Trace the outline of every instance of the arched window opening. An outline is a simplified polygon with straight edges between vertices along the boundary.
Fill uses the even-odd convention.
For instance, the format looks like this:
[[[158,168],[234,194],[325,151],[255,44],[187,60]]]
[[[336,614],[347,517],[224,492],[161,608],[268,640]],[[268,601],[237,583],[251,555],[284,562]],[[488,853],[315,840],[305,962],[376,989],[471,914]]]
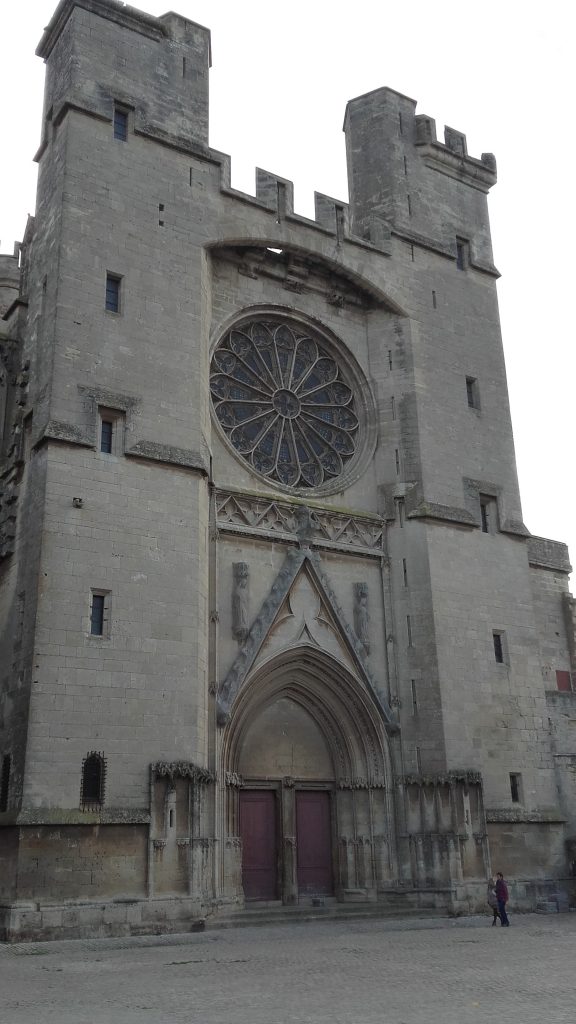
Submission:
[[[81,809],[88,809],[98,808],[103,805],[104,801],[105,778],[106,774],[106,762],[103,754],[93,751],[88,753],[82,764],[81,793]]]

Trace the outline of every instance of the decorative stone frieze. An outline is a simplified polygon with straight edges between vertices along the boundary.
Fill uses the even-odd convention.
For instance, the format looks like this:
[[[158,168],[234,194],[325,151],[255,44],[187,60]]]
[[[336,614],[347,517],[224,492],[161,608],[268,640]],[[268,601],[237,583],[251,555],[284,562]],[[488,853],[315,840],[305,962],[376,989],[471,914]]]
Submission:
[[[224,532],[235,532],[280,539],[292,542],[299,536],[303,506],[286,501],[279,501],[226,491],[218,490],[216,496],[217,527]],[[382,518],[342,513],[310,506],[310,526],[309,539],[315,546],[346,550],[355,549],[380,558],[383,554],[385,525]]]
[[[154,777],[168,777],[172,782],[176,777],[187,778],[206,784],[214,782],[216,778],[214,774],[207,769],[198,766],[190,762],[181,761],[173,762],[169,762],[159,761],[151,765],[151,771]]]

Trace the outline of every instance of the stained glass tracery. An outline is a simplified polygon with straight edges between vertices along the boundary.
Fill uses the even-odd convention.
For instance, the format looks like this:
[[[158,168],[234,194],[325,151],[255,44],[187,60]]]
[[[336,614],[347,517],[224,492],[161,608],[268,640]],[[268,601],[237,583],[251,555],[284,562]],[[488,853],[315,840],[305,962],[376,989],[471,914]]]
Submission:
[[[305,328],[279,320],[257,320],[230,330],[220,343],[213,356],[211,371],[211,392],[216,416],[234,448],[261,474],[286,486],[303,488],[318,487],[338,476],[356,451],[355,440],[359,426],[352,389],[344,379],[339,365],[323,340]]]

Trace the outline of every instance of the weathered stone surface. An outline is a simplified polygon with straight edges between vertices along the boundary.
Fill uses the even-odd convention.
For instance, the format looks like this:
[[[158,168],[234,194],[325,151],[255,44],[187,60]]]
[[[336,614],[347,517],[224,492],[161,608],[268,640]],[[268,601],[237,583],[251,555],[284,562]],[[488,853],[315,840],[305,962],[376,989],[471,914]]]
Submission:
[[[486,195],[496,178],[495,157],[468,155],[465,135],[451,128],[439,143],[433,119],[415,113],[416,102],[386,87],[349,101],[345,118],[351,202],[317,193],[315,221],[294,213],[292,182],[259,168],[254,197],[230,188],[230,158],[207,146],[209,32],[174,13],[155,18],[109,0],[63,0],[39,43],[47,72],[36,211],[16,257],[0,257],[0,424],[0,897],[4,935],[13,938],[187,930],[215,905],[242,903],[245,820],[250,792],[270,808],[277,842],[267,896],[292,904],[314,883],[302,876],[305,798],[314,795],[327,823],[324,886],[342,901],[378,901],[402,892],[413,906],[472,907],[494,865],[518,880],[526,907],[565,882],[576,839],[574,693],[576,613],[568,589],[569,558],[565,545],[530,535],[522,520],[497,305]],[[86,771],[89,752],[102,752],[106,788]],[[106,309],[108,279],[118,282],[118,302]],[[125,138],[114,135],[116,113],[124,114]]]

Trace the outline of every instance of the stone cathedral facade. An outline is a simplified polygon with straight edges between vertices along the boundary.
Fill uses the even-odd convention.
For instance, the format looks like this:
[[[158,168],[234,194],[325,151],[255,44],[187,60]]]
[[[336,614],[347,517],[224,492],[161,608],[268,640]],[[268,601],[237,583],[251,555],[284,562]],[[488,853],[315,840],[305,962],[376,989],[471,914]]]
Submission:
[[[447,128],[440,142],[434,121],[405,96],[386,87],[349,101],[345,115],[350,204],[317,193],[314,221],[294,213],[292,182],[258,168],[254,197],[231,188],[229,158],[208,144],[209,31],[172,12],[158,19],[110,0],[62,0],[37,47],[47,69],[36,211],[14,256],[1,256],[0,474],[0,924],[8,939],[189,929],[199,918],[252,901],[303,903],[316,899],[467,911],[484,906],[486,877],[500,869],[509,877],[516,908],[566,900],[576,854],[575,605],[568,591],[569,556],[565,545],[531,535],[521,516],[486,199],[497,173],[494,155],[469,156],[464,134]]]

